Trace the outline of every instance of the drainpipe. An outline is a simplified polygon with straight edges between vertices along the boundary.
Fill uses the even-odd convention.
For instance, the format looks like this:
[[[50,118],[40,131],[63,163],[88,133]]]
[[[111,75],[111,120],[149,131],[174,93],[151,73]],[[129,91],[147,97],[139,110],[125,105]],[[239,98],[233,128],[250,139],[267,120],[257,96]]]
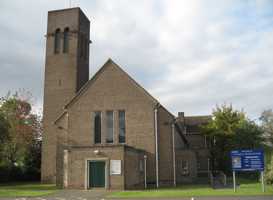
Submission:
[[[175,126],[173,122],[171,126],[172,128],[172,142],[173,158],[173,176],[174,186],[176,186],[176,163],[175,148],[175,128],[174,130]]]
[[[147,155],[144,155],[144,184],[146,190],[147,187]]]
[[[66,148],[63,152],[63,161],[64,165],[63,169],[64,167],[64,171],[63,174],[64,172],[63,183],[63,188],[67,188],[68,186],[68,151]]]
[[[158,159],[159,155],[158,154],[158,129],[157,114],[158,110],[157,109],[158,105],[157,105],[154,110],[154,120],[155,124],[154,122],[155,128],[155,149],[156,153],[155,151],[156,155],[156,186],[158,189],[159,185],[159,174]]]

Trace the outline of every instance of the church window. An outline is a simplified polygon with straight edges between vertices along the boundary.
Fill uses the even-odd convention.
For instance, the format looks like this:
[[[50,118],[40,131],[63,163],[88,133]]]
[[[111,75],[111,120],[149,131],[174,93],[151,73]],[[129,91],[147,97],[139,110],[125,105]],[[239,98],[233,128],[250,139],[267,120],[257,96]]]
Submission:
[[[126,133],[125,128],[125,112],[124,110],[120,110],[119,113],[119,143],[125,143],[125,131]]]
[[[69,29],[67,26],[64,30],[63,37],[63,53],[68,53],[69,47]]]
[[[114,133],[114,118],[113,111],[107,111],[106,114],[107,132],[106,139],[106,143],[113,143]]]
[[[54,47],[54,53],[56,54],[60,52],[60,46],[61,38],[61,34],[60,29],[57,29],[55,32]]]
[[[95,143],[101,143],[101,113],[102,112],[98,111],[93,114],[95,114],[94,119],[94,137]]]

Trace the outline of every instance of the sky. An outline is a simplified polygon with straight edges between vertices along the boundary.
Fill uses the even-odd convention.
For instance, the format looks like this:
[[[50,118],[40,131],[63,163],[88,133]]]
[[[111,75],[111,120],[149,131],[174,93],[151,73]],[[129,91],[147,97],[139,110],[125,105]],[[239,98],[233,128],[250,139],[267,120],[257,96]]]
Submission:
[[[180,111],[184,111],[186,115],[205,115],[210,114],[216,105],[228,104],[232,103],[236,109],[243,109],[251,119],[257,119],[263,110],[273,108],[273,1],[269,0],[251,1],[245,0],[227,1],[193,0],[189,1],[179,0],[91,0],[71,0],[71,7],[80,6],[91,21],[91,30],[90,37],[92,41],[90,48],[90,78],[103,65],[108,58],[112,58],[119,65],[175,115]],[[70,6],[69,0],[0,0],[0,96],[5,96],[9,91],[13,92],[23,89],[32,93],[32,102],[36,111],[41,111],[43,102],[43,88],[45,57],[45,37],[47,21],[47,11],[66,8]]]

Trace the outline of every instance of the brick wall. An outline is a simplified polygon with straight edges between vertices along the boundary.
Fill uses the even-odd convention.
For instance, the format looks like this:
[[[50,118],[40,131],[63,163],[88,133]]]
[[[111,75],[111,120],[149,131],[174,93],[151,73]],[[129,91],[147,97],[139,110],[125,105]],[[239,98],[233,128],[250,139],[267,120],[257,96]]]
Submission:
[[[125,155],[125,189],[134,189],[139,188],[143,189],[144,187],[144,151],[139,151],[132,148],[126,148]],[[142,171],[140,168],[141,161],[142,163]]]
[[[171,113],[167,111],[162,107],[161,106],[158,110],[158,132],[159,138],[158,136],[159,148],[159,178],[161,185],[167,184],[168,185],[172,185],[173,183],[173,155],[172,150],[173,146],[172,141],[172,128],[171,124],[172,124],[174,118]]]
[[[79,74],[77,73],[78,68],[88,73],[88,63],[79,63],[78,51],[79,45],[78,37],[79,25],[79,21],[89,27],[89,23],[88,19],[83,20],[79,18],[81,12],[79,8],[72,8],[74,9],[69,9],[54,11],[50,11],[48,14],[48,21],[46,39],[46,53],[45,70],[44,91],[43,128],[44,126],[42,152],[42,181],[54,183],[56,179],[56,134],[57,130],[53,123],[59,115],[63,112],[63,107],[75,94],[77,90],[78,80],[81,79],[81,85],[85,83],[88,79],[88,76]],[[62,35],[65,27],[69,27],[69,49],[68,53],[63,53],[63,38],[61,35],[60,52],[57,54],[54,53],[54,42],[55,38],[54,33],[59,28]],[[88,37],[89,35],[89,29],[88,31]]]
[[[69,121],[68,136],[68,141],[69,145],[94,145],[94,111],[102,111],[102,144],[105,144],[106,126],[105,118],[106,118],[106,110],[114,110],[114,144],[118,144],[118,110],[125,110],[126,132],[126,145],[139,149],[144,149],[147,153],[147,170],[148,180],[153,181],[155,180],[155,150],[154,127],[154,102],[143,93],[127,75],[112,62],[111,61],[106,63],[106,65],[100,75],[96,76],[96,80],[93,81],[91,86],[68,108]]]

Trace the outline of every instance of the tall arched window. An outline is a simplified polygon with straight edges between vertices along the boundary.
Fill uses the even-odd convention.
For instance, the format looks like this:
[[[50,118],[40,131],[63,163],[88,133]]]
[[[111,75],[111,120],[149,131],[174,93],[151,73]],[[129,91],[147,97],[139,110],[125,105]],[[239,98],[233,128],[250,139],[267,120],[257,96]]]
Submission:
[[[61,37],[61,33],[59,27],[58,30],[57,28],[55,32],[54,47],[54,53],[56,54],[60,52],[60,47]]]
[[[93,114],[95,114],[94,119],[94,143],[101,143],[101,113],[102,112],[98,111]]]
[[[69,47],[69,29],[67,26],[64,30],[63,37],[63,53],[68,53]]]

